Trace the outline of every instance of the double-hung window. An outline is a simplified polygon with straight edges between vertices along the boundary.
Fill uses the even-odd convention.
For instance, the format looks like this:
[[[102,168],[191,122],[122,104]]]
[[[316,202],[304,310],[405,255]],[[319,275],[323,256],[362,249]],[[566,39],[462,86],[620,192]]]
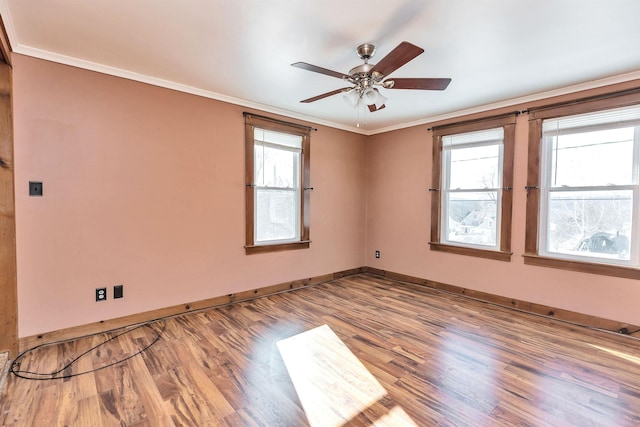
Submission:
[[[309,226],[308,215],[309,198],[304,186],[309,177],[309,129],[251,116],[246,117],[246,206],[247,212],[246,249],[247,253],[255,253],[308,247]]]
[[[443,243],[499,250],[499,245],[500,201],[502,178],[503,148],[503,128],[495,128],[489,130],[443,136],[443,183],[441,192],[442,202],[441,222]]]
[[[614,269],[580,266],[580,263],[634,268],[640,266],[639,240],[638,236],[640,191],[640,106],[636,105],[578,114],[544,118],[532,121],[533,133],[539,140],[539,157],[539,197],[537,233],[537,256],[568,262],[564,266],[573,269],[617,275],[626,273]]]
[[[493,119],[471,125],[450,126],[434,129],[434,171],[432,187],[432,224],[431,249],[509,261],[510,253],[511,205],[511,185],[513,166],[513,151],[515,115],[504,119]]]

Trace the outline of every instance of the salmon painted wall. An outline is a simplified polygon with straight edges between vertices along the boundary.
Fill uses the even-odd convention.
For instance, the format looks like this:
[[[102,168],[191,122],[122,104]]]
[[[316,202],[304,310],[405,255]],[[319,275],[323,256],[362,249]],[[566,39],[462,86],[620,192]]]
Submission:
[[[528,117],[522,114],[518,119],[516,133],[515,166],[512,235],[512,262],[505,262],[433,251],[429,251],[430,215],[430,194],[427,190],[431,183],[432,133],[427,130],[428,126],[420,126],[368,137],[367,144],[367,222],[366,265],[373,267],[485,292],[538,303],[600,317],[635,324],[640,323],[638,304],[640,300],[640,283],[632,280],[525,265],[522,255],[524,251],[527,155]],[[375,259],[374,251],[381,250],[381,259]]]
[[[364,265],[366,137],[322,126],[312,134],[311,157],[311,249],[250,256],[244,254],[244,108],[225,103],[14,54],[14,102],[19,331],[21,337],[265,286],[329,273]],[[29,180],[43,181],[44,197],[28,197]],[[111,293],[113,284],[124,284],[124,299],[113,301]],[[108,301],[95,303],[96,287],[108,287]]]

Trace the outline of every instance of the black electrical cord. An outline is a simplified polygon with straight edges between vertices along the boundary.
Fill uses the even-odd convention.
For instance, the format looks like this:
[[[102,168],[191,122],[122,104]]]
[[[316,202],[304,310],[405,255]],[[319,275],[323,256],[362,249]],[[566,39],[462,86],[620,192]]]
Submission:
[[[49,344],[41,344],[25,351],[18,355],[12,363],[9,371],[16,376],[23,379],[36,380],[42,380],[65,379],[82,375],[98,371],[121,363],[141,354],[159,341],[166,328],[166,322],[164,322],[160,331],[157,331],[150,325],[156,321],[145,323],[129,329],[110,338],[92,347],[73,359],[63,367],[50,373],[33,372],[19,369],[21,360],[28,354],[32,353],[39,348]],[[135,353],[116,361],[101,367],[83,372],[69,374],[57,375],[74,365],[78,360],[102,346],[122,336],[130,333],[143,327],[147,327],[157,333],[152,342]]]

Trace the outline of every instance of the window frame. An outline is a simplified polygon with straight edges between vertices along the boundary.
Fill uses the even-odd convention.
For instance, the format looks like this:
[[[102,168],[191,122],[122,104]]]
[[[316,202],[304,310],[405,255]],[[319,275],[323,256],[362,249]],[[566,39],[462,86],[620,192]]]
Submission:
[[[245,113],[245,247],[246,255],[309,248],[310,244],[310,196],[309,192],[310,172],[310,134],[311,128],[305,126]],[[302,137],[302,146],[300,155],[299,176],[299,209],[297,221],[299,226],[299,239],[294,241],[266,243],[255,244],[255,230],[256,184],[254,180],[255,173],[254,154],[254,146],[255,142],[254,133],[255,128],[295,135]]]
[[[524,263],[529,265],[633,279],[640,279],[640,267],[587,261],[577,259],[545,256],[539,247],[541,228],[540,220],[542,203],[540,190],[542,177],[541,165],[543,144],[542,137],[542,126],[543,120],[596,112],[640,104],[640,92],[635,90],[600,95],[591,98],[544,106],[529,110],[528,154],[527,164],[528,168],[526,190],[527,190]]]
[[[511,113],[503,116],[496,116],[472,121],[434,127],[433,132],[432,157],[432,176],[430,192],[431,196],[431,224],[429,245],[431,250],[509,262],[511,258],[511,241],[514,161],[516,114]],[[442,222],[442,186],[444,181],[442,164],[443,160],[443,137],[445,136],[491,129],[503,127],[504,135],[502,149],[502,180],[500,190],[500,200],[497,204],[500,208],[499,250],[485,249],[463,245],[458,245],[443,242],[441,234]]]

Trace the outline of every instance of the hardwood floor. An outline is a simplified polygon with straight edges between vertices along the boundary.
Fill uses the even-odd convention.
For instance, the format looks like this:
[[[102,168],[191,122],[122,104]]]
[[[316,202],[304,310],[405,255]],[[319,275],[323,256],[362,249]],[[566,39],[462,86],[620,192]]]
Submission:
[[[62,377],[85,371],[98,371],[62,379],[30,380],[8,375],[0,404],[0,424],[6,426],[367,426],[371,425],[424,426],[640,426],[640,340],[586,329],[424,288],[362,274],[282,294],[162,320],[122,334],[66,367],[76,356],[115,335],[104,334],[40,348],[23,358],[18,369],[36,373],[59,371]],[[161,338],[141,354],[110,367],[102,367],[132,355],[153,342],[159,333]]]

